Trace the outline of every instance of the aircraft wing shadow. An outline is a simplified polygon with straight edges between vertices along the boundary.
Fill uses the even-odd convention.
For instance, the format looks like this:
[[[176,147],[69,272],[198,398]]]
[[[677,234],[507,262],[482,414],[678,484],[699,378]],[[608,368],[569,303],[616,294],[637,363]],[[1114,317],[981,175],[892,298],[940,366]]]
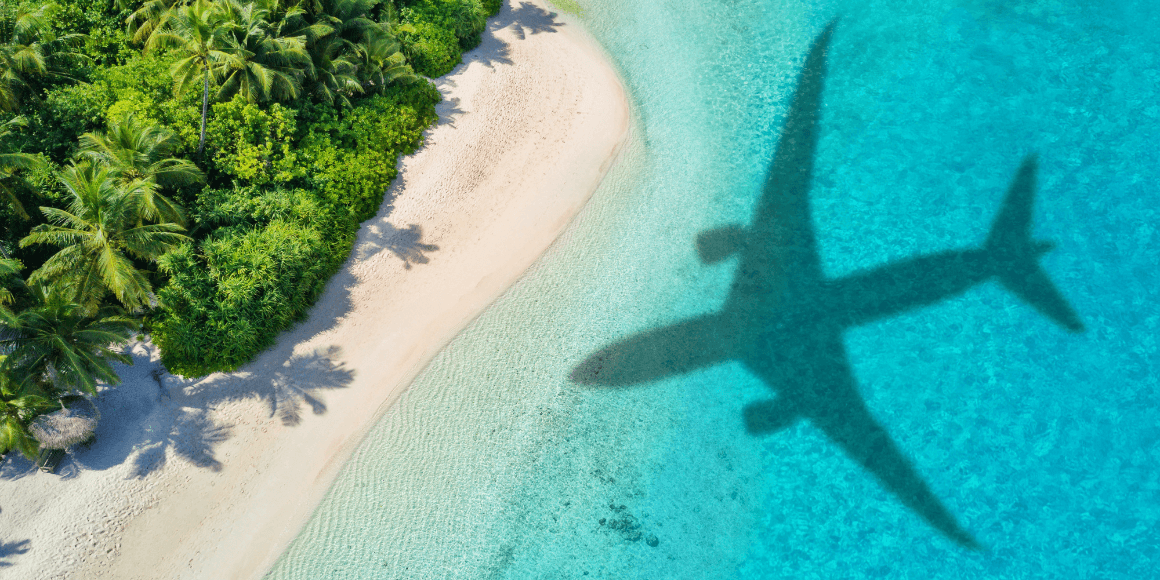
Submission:
[[[609,386],[626,386],[650,382],[671,376],[683,374],[729,360],[732,356],[730,346],[735,339],[717,314],[690,319],[667,327],[642,332],[608,346],[591,355],[571,372],[570,379],[574,383]]]

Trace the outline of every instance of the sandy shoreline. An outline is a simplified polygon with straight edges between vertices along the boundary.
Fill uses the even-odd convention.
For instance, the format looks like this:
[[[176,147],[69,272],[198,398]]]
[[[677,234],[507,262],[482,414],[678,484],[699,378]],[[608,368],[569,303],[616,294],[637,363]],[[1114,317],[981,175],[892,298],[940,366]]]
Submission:
[[[452,74],[437,81],[446,99],[439,107],[442,123],[428,132],[426,147],[403,161],[401,173],[378,216],[363,224],[354,252],[305,321],[280,337],[277,344],[239,372],[189,382],[166,375],[153,379],[158,354],[147,344],[132,345],[136,366],[120,369],[125,384],[100,399],[104,420],[93,448],[75,453],[60,477],[35,473],[23,458],[0,463],[0,570],[5,578],[261,578],[300,530],[357,444],[433,356],[526,270],[562,232],[600,182],[628,132],[628,104],[619,80],[599,47],[571,16],[559,15],[538,1],[502,9],[478,48]]]

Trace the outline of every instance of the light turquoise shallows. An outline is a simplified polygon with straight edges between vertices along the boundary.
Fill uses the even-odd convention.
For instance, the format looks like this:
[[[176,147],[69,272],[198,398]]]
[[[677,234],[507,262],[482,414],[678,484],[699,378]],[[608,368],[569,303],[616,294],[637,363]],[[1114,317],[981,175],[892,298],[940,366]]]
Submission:
[[[275,580],[630,578],[650,579],[849,578],[1148,578],[1160,567],[1160,358],[1157,354],[1160,232],[1160,4],[1150,1],[728,1],[582,0],[590,28],[611,54],[631,93],[638,121],[633,144],[571,228],[520,282],[439,355],[363,443],[303,532],[269,575]],[[1039,159],[1031,234],[1056,245],[1040,262],[1086,329],[1070,333],[995,282],[847,330],[840,335],[860,400],[913,470],[912,489],[928,489],[934,503],[893,494],[867,465],[889,465],[883,457],[854,461],[810,420],[790,422],[769,434],[750,434],[744,409],[778,394],[737,361],[626,387],[593,386],[569,379],[586,358],[618,340],[723,308],[735,276],[746,276],[737,257],[704,266],[694,244],[700,232],[731,223],[750,225],[810,44],[837,17],[827,55],[809,200],[822,273],[833,279],[926,254],[981,245],[1022,162],[1031,153]],[[907,504],[940,505],[982,548],[970,549]],[[837,370],[819,368],[785,378],[782,392],[813,388],[808,380]]]

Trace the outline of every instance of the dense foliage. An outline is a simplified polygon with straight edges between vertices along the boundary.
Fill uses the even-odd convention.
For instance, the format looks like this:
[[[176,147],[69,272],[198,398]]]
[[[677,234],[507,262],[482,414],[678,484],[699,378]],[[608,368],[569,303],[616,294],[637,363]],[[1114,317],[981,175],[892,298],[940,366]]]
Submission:
[[[31,456],[39,447],[27,428],[38,415],[64,405],[77,392],[96,396],[98,383],[118,383],[109,361],[128,361],[118,350],[139,328],[150,333],[170,371],[192,376],[237,368],[272,343],[277,334],[302,316],[349,254],[359,222],[374,216],[395,173],[398,156],[414,150],[433,121],[440,95],[426,78],[448,73],[479,40],[488,16],[499,12],[498,0],[0,0],[0,327],[0,455],[14,448]]]

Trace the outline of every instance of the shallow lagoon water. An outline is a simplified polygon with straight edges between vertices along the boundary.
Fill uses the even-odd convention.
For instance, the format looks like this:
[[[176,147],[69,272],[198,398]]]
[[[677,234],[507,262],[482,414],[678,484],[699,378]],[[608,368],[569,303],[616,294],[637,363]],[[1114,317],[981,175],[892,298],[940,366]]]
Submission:
[[[306,528],[271,572],[271,579],[356,578],[1017,578],[1029,577],[1147,578],[1160,560],[1160,363],[1156,363],[1160,180],[1160,7],[1151,2],[853,2],[622,2],[583,0],[586,25],[606,47],[631,93],[637,121],[625,156],[566,234],[525,277],[438,356],[359,448]],[[931,492],[982,548],[966,548],[931,525],[807,420],[758,436],[746,429],[745,408],[778,394],[736,360],[627,387],[593,386],[569,378],[587,358],[615,341],[724,308],[742,264],[737,257],[706,266],[695,249],[698,234],[728,224],[751,224],[810,44],[837,17],[829,46],[809,199],[822,272],[832,280],[927,254],[981,245],[1024,158],[1038,156],[1032,236],[1056,244],[1040,263],[1085,326],[1070,333],[992,280],[944,300],[843,331],[840,338],[861,400]]]

